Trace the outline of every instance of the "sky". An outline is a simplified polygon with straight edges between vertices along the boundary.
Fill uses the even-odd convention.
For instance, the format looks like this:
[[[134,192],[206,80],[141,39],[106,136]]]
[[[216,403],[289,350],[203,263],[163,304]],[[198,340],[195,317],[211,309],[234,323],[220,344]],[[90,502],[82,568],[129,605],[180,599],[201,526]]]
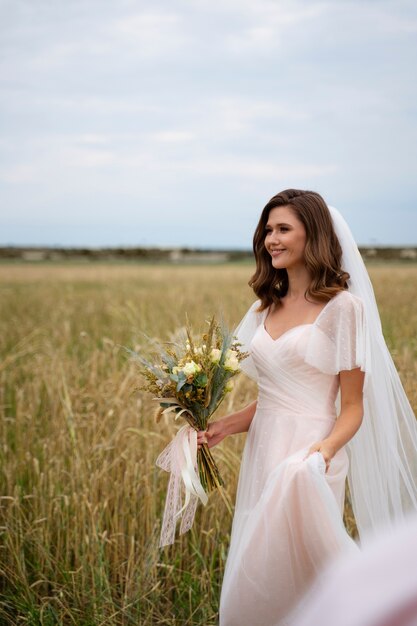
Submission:
[[[313,0],[148,0],[0,0],[0,245],[117,246],[184,246],[210,248],[249,248],[261,210],[273,195],[289,187],[315,190],[344,214],[359,245],[417,245],[417,3],[413,0],[373,0],[320,2]]]

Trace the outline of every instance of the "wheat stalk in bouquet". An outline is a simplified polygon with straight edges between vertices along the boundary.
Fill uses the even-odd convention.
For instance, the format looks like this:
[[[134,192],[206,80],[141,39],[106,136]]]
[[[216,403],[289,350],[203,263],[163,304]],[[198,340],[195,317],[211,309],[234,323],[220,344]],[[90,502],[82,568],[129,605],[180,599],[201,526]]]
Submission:
[[[152,392],[160,405],[157,415],[158,422],[162,414],[172,414],[175,420],[182,416],[195,431],[206,430],[210,419],[217,409],[227,393],[234,387],[232,379],[240,370],[240,361],[248,356],[239,349],[241,345],[226,328],[224,324],[219,324],[213,316],[208,323],[208,329],[198,340],[194,336],[187,318],[185,330],[179,331],[174,341],[155,345],[156,356],[151,360],[136,352],[130,351],[140,363],[144,384],[139,388]],[[225,485],[207,443],[203,443],[197,451],[197,461],[201,486],[208,492]]]

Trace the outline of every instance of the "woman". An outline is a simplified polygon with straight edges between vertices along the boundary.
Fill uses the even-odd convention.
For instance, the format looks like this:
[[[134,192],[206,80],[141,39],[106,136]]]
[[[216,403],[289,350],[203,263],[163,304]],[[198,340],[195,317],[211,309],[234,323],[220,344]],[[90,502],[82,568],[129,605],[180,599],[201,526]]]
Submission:
[[[288,189],[274,196],[263,209],[254,237],[256,272],[249,283],[258,297],[235,331],[250,356],[243,369],[258,382],[259,398],[240,411],[215,422],[197,435],[198,445],[206,441],[211,448],[230,434],[248,431],[241,464],[231,538],[220,599],[220,626],[274,626],[290,624],[292,610],[300,608],[301,598],[326,564],[341,553],[360,550],[342,526],[345,480],[348,473],[355,515],[361,539],[378,524],[400,518],[406,510],[417,507],[416,482],[417,436],[416,422],[384,343],[370,281],[348,227],[334,208],[331,213],[319,193]],[[340,396],[338,417],[335,405]]]

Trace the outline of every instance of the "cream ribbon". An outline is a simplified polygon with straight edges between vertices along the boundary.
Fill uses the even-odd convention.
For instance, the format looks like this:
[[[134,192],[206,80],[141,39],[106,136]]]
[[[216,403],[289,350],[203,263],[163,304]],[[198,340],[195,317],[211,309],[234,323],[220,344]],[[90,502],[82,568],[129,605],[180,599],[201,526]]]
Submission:
[[[161,453],[156,460],[156,465],[171,473],[169,481],[161,532],[160,547],[173,543],[175,539],[175,527],[177,519],[186,511],[186,519],[183,518],[181,525],[181,534],[190,528],[193,522],[196,505],[199,499],[206,506],[208,497],[201,484],[198,473],[197,454],[197,431],[187,424],[180,428],[175,437]],[[181,481],[185,487],[185,503],[181,508]]]
[[[181,515],[187,506],[190,500],[190,495],[192,494],[199,498],[204,505],[207,505],[208,497],[201,484],[200,479],[195,469],[197,462],[197,434],[196,430],[188,425],[186,425],[181,428],[176,437],[180,436],[182,443],[182,449],[186,463],[185,467],[181,459],[180,463],[181,473],[186,490],[186,496],[185,503],[181,509],[175,514],[175,518]],[[182,430],[185,436],[181,435]]]

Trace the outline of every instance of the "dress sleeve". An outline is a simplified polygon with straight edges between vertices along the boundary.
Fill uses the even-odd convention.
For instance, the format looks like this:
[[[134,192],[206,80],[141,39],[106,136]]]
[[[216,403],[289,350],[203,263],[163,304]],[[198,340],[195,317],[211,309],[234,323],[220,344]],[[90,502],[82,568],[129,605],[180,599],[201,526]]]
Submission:
[[[251,306],[237,326],[234,331],[233,334],[242,345],[240,349],[244,352],[249,352],[249,356],[241,362],[241,370],[256,382],[258,379],[257,371],[250,353],[251,351],[251,341],[260,323],[262,323],[266,312],[258,313],[256,310],[260,304],[260,300],[256,300]]]
[[[341,371],[354,369],[359,367],[363,371],[367,370],[365,361],[367,352],[365,348],[366,338],[364,308],[362,301],[357,297],[345,291],[336,295],[324,308],[314,324],[308,341],[304,361],[309,364],[327,374],[337,374]]]

